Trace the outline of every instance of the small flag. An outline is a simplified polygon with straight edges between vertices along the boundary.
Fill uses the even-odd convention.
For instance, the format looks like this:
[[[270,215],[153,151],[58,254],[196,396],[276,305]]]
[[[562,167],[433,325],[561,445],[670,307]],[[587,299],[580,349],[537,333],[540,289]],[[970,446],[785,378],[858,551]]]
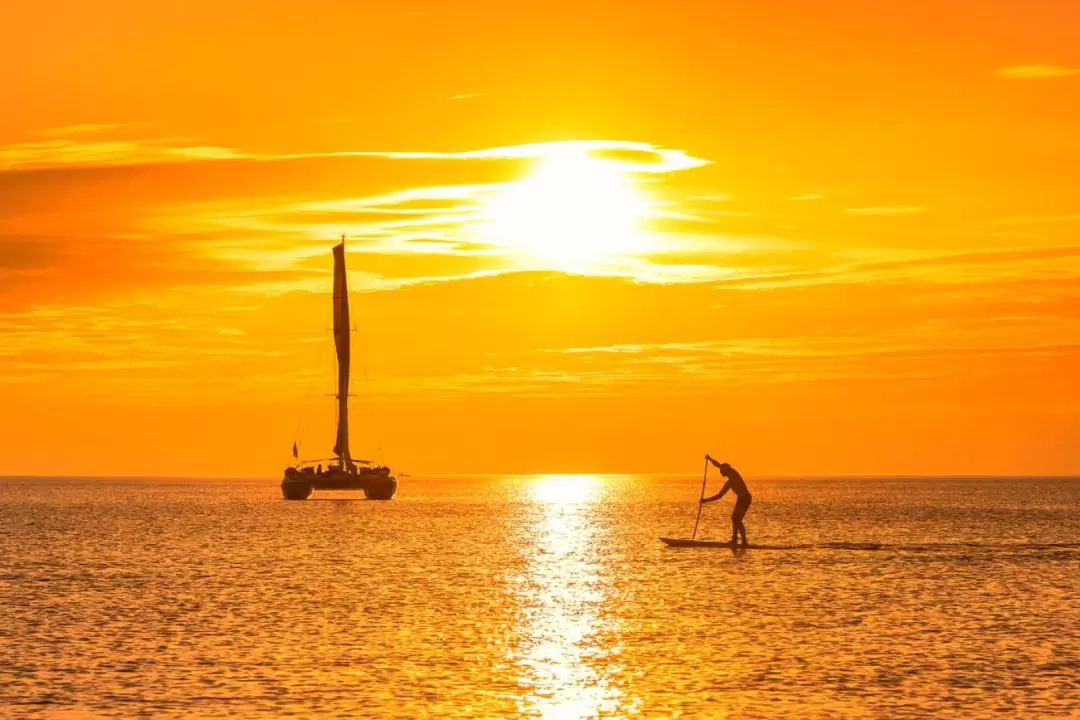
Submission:
[[[298,459],[298,448],[296,442],[294,441],[292,448],[292,453],[293,457]]]

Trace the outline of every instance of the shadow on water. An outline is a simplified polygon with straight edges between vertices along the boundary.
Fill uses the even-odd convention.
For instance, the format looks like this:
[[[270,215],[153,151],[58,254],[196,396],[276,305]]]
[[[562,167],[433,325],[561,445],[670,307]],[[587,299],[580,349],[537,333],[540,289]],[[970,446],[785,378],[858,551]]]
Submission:
[[[318,502],[341,503],[364,502],[374,502],[385,503],[385,500],[372,500],[361,495],[356,497],[314,497],[310,498],[305,502]]]
[[[800,550],[843,551],[861,551],[865,552],[884,551],[907,552],[947,552],[959,550],[984,551],[1009,551],[1024,552],[1080,550],[1080,543],[932,543],[910,544],[842,542],[812,543],[789,545],[761,545],[757,544],[733,546],[730,542],[660,538],[669,547],[679,549],[721,549],[736,550],[741,553],[750,550],[795,551]]]

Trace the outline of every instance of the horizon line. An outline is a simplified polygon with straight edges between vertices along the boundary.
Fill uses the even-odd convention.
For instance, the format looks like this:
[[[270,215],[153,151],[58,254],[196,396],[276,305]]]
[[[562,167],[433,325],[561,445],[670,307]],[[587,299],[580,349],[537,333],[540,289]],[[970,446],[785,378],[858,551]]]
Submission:
[[[1080,479],[1080,472],[1070,473],[829,473],[812,473],[800,474],[770,473],[756,474],[749,477],[766,480],[878,479]],[[411,479],[476,478],[497,477],[501,478],[540,477],[575,477],[584,476],[607,477],[659,476],[672,477],[698,477],[697,473],[683,471],[675,472],[650,471],[646,472],[496,472],[404,473],[396,476]],[[273,476],[255,475],[194,475],[104,474],[86,475],[64,474],[0,474],[0,481],[19,479],[50,480],[231,480],[276,482]]]

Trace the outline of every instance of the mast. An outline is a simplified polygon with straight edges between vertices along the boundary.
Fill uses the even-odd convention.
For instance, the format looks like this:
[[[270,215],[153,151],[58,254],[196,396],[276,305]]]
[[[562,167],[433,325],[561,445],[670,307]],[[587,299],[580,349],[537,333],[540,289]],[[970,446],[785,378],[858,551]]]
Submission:
[[[348,400],[350,365],[350,330],[348,292],[345,263],[345,237],[343,234],[341,243],[333,248],[334,270],[333,315],[333,326],[338,368],[337,394],[338,406],[337,433],[334,451],[341,463],[342,468],[351,470],[354,466],[349,449],[348,414]]]

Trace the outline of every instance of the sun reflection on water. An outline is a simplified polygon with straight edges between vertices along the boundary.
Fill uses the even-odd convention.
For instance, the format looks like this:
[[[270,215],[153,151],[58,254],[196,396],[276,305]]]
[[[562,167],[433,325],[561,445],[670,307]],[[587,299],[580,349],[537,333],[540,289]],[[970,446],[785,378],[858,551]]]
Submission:
[[[520,545],[526,561],[514,584],[520,616],[517,664],[523,693],[519,708],[524,715],[545,718],[579,718],[619,716],[623,704],[621,690],[616,681],[620,648],[617,623],[604,612],[611,590],[611,579],[601,561],[606,532],[599,506],[606,492],[601,479],[590,475],[538,476],[529,484],[531,522],[523,524],[529,534]]]

